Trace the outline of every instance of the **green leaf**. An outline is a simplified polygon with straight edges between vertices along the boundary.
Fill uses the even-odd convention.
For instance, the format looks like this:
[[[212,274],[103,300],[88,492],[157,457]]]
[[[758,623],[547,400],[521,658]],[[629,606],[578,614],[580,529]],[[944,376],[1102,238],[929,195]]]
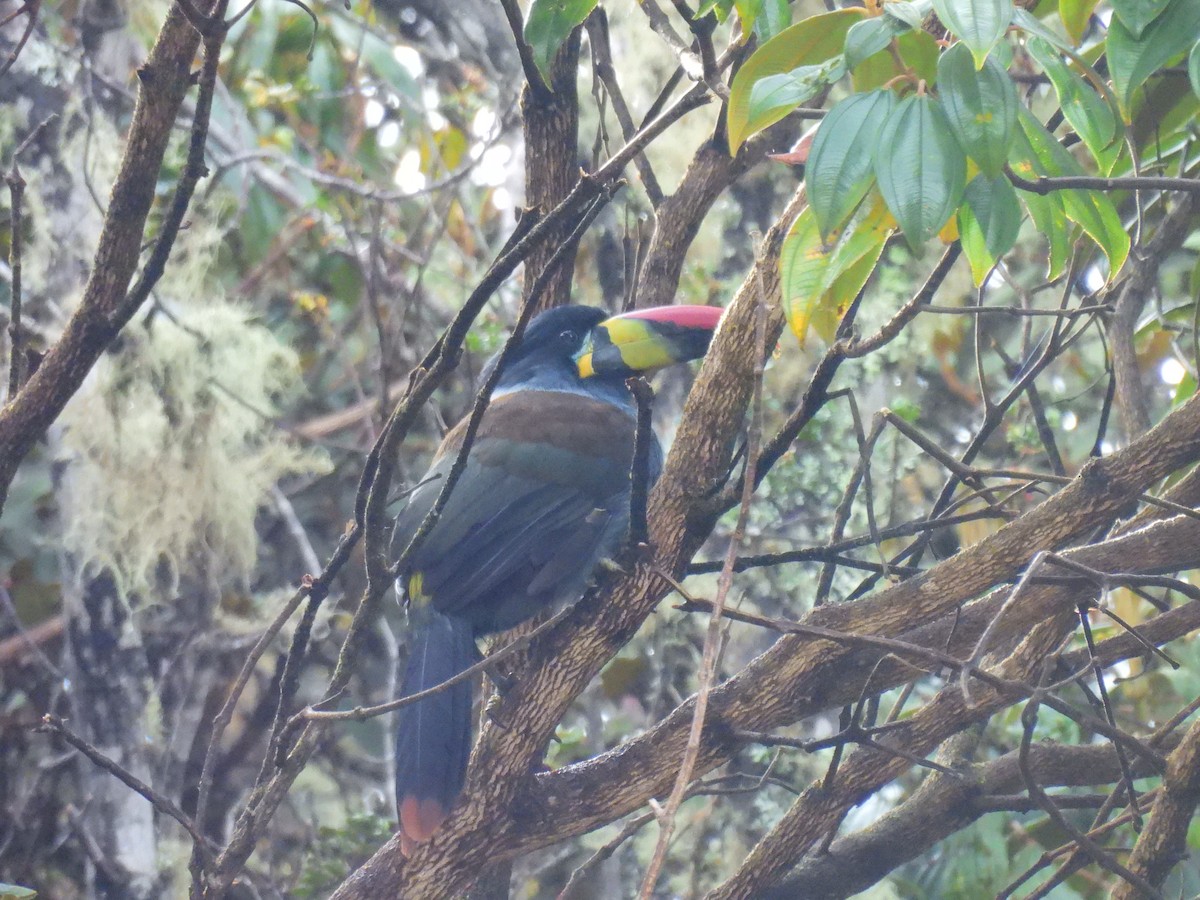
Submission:
[[[892,0],[892,2],[886,3],[883,8],[884,15],[900,20],[911,29],[921,29],[932,8],[932,0],[921,0],[921,2],[909,2],[909,0]]]
[[[1057,192],[1046,195],[1022,193],[1021,197],[1039,233],[1046,238],[1049,246],[1047,278],[1053,280],[1061,276],[1065,269],[1071,249],[1072,241],[1072,228],[1067,218],[1063,203]]]
[[[989,178],[998,176],[1007,160],[1015,134],[1019,102],[1015,86],[1007,72],[993,60],[987,60],[982,69],[977,70],[966,47],[959,42],[943,54],[938,65],[938,86],[942,104],[948,116],[950,126],[962,147]]]
[[[822,241],[811,208],[805,208],[797,218],[782,244],[780,259],[780,270],[782,305],[788,324],[802,346],[805,342],[809,326],[813,317],[818,311],[822,295],[818,289],[822,277],[827,268],[831,250]]]
[[[1172,406],[1176,407],[1188,400],[1197,392],[1197,383],[1196,379],[1189,371],[1185,371],[1184,377],[1175,388],[1172,397]]]
[[[822,235],[827,236],[842,225],[865,195],[873,180],[872,157],[881,125],[894,106],[894,96],[890,91],[879,90],[846,98],[834,106],[822,121],[813,139],[805,169],[807,196]]]
[[[1059,0],[1059,15],[1070,38],[1077,44],[1081,42],[1091,16],[1099,0]]]
[[[1105,174],[1110,172],[1120,154],[1120,146],[1114,143],[1119,135],[1117,118],[1112,108],[1083,78],[1063,62],[1057,51],[1046,42],[1036,37],[1027,41],[1027,49],[1041,67],[1053,85],[1058,95],[1063,114],[1096,159]]]
[[[734,7],[733,0],[705,0],[696,11],[695,16],[698,19],[702,18],[711,13],[715,14],[719,22],[724,22]]]
[[[937,65],[941,50],[936,38],[924,30],[914,31],[910,30],[901,34],[896,40],[900,61],[889,49],[880,51],[857,65],[852,72],[852,82],[856,91],[865,92],[879,88],[898,75],[903,74],[906,67],[911,68],[918,78],[931,85],[937,81]]]
[[[581,24],[596,6],[598,0],[532,0],[524,27],[524,37],[533,52],[534,60],[546,84],[550,82],[549,69],[559,49],[575,27]]]
[[[877,16],[857,23],[847,33],[843,52],[847,69],[852,69],[864,60],[887,47],[893,38],[907,29],[903,22],[888,16]]]
[[[915,95],[904,99],[890,112],[881,129],[877,142],[874,165],[881,192],[911,246],[917,247],[941,229],[960,201],[965,182],[966,160],[941,103],[927,95]]]
[[[764,42],[778,34],[790,24],[790,10],[787,0],[734,0],[734,5],[742,22],[744,32],[748,33],[751,27],[760,42]]]
[[[1021,7],[1017,7],[1014,11],[1012,24],[1029,34],[1042,38],[1060,49],[1067,50],[1074,49],[1071,41],[1061,36],[1046,26],[1033,15]]]
[[[844,72],[839,59],[835,59],[825,64],[799,67],[791,72],[764,77],[754,84],[749,98],[749,118],[746,127],[753,133],[777,121],[800,104],[814,96],[824,85],[841,77]]]
[[[938,41],[929,33],[923,30],[905,32],[897,40],[898,50],[903,61],[912,68],[917,77],[925,80],[929,85],[937,82],[937,67],[941,51]]]
[[[841,53],[846,34],[850,27],[865,16],[864,9],[852,8],[814,16],[789,27],[759,47],[739,70],[732,83],[727,108],[727,128],[731,153],[736,153],[741,144],[752,134],[786,115],[786,109],[775,118],[750,128],[750,103],[753,86],[764,77],[788,73],[802,66],[824,63]]]
[[[1130,238],[1110,198],[1104,193],[1094,190],[1058,190],[1067,218],[1079,224],[1098,245],[1108,258],[1110,280],[1117,274],[1129,254]],[[1021,149],[1033,159],[1025,159],[1040,174],[1052,177],[1063,175],[1083,175],[1083,169],[1076,161],[1029,111],[1022,107],[1018,114],[1023,138]]]
[[[934,0],[934,7],[940,20],[970,48],[977,68],[981,68],[991,49],[1003,35],[1013,18],[1013,0]]]
[[[1135,37],[1119,17],[1114,17],[1109,26],[1107,48],[1110,75],[1126,121],[1130,121],[1131,99],[1134,93],[1158,69],[1175,56],[1182,53],[1192,45],[1200,31],[1200,3],[1195,0],[1171,0],[1167,8],[1142,31],[1140,37]]]
[[[0,883],[0,900],[32,900],[38,896],[36,890],[7,883]]]
[[[867,199],[858,209],[845,229],[838,235],[833,248],[829,270],[824,275],[820,284],[820,290],[829,291],[846,271],[865,257],[873,254],[876,246],[881,246],[896,230],[897,224],[877,190],[871,192]]]
[[[1112,0],[1112,5],[1115,15],[1135,39],[1140,39],[1146,27],[1166,9],[1171,0]]]
[[[864,60],[854,67],[851,74],[851,83],[856,92],[865,93],[879,88],[904,72],[904,67],[889,50],[882,50]]]
[[[1053,192],[1043,195],[1022,191],[1019,196],[1028,210],[1038,232],[1047,239],[1049,247],[1047,279],[1057,279],[1064,271],[1072,246],[1071,226],[1067,218],[1060,192]],[[1031,180],[1045,172],[1022,128],[1018,130],[1010,160],[1011,169],[1020,177]]]
[[[1194,93],[1200,98],[1200,40],[1193,47],[1189,55],[1188,62],[1188,75]]]
[[[867,204],[832,246],[822,240],[811,208],[806,208],[797,219],[785,239],[780,258],[781,287],[785,316],[802,345],[811,326],[826,339],[830,338],[844,307],[857,294],[880,258],[884,245],[895,225],[877,195],[874,203]]]
[[[964,191],[964,202],[958,213],[960,241],[971,268],[974,281],[977,286],[982,283],[995,263],[1015,245],[1021,222],[1021,209],[1015,190],[1004,175],[992,179],[980,174],[970,182]]]
[[[1127,258],[1131,241],[1126,229],[1109,197],[1098,191],[1088,190],[1064,191],[1063,204],[1068,218],[1080,225],[1089,236],[1096,242],[1109,261],[1109,282],[1117,275]]]
[[[845,269],[831,283],[823,296],[822,309],[829,312],[827,317],[817,316],[812,321],[812,327],[826,343],[832,342],[842,315],[861,290],[870,276],[875,270],[882,255],[886,242],[881,240],[870,244],[865,252],[847,265]]]

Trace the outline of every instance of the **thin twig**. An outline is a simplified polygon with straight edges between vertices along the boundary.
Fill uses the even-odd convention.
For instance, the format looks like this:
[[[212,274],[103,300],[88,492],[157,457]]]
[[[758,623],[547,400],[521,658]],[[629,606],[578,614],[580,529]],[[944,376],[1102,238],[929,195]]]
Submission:
[[[1030,748],[1037,721],[1037,713],[1043,697],[1041,687],[1033,695],[1022,712],[1021,721],[1024,726],[1018,759],[1020,769],[1029,795],[1035,799],[1055,824],[1074,839],[1078,846],[1103,868],[1142,890],[1148,898],[1157,898],[1161,895],[1143,878],[1122,865],[1106,850],[1073,825],[1060,811],[1052,798],[1041,786],[1034,774],[1029,759]],[[1048,673],[1049,667],[1043,670]]]
[[[587,878],[623,844],[643,827],[656,818],[657,813],[653,809],[627,820],[615,837],[597,850],[572,873],[562,891],[557,895],[556,900],[569,900],[583,888]],[[719,787],[721,783],[737,778],[754,777],[746,773],[735,773],[690,784],[687,794],[688,798],[696,796],[712,796],[743,795],[757,791],[768,783],[793,792],[795,788],[770,776],[779,758],[778,752],[760,776],[756,776],[754,784],[741,787]]]
[[[0,67],[0,77],[6,74],[12,67],[28,41],[36,25],[37,19],[41,4],[41,0],[27,0],[21,7],[5,19],[5,23],[20,13],[27,13],[28,17],[24,31],[6,60]]]
[[[774,553],[740,557],[735,562],[735,571],[740,572],[748,569],[802,562],[824,562],[832,556],[875,544],[879,541],[911,536],[975,521],[998,517],[992,509],[973,511],[959,515],[905,523],[880,530],[877,535],[859,535],[847,538],[837,543],[819,547],[808,547]],[[687,574],[706,574],[720,572],[723,563],[718,560],[705,560],[689,564]],[[889,570],[898,571],[895,563],[889,563]]]
[[[1151,176],[1139,176],[1106,178],[1089,176],[1040,176],[1032,180],[1025,179],[1008,170],[1006,174],[1013,185],[1019,189],[1043,195],[1059,190],[1088,189],[1113,191],[1128,190],[1158,190],[1200,193],[1200,179],[1183,177]]]
[[[208,134],[222,46],[228,32],[223,23],[204,32],[202,65],[186,160],[169,206],[161,222],[153,248],[140,276],[111,316],[111,324],[119,328],[129,321],[162,277],[170,254],[199,181],[208,174],[205,157]],[[229,0],[215,0],[211,20],[218,23],[225,15]]]
[[[1095,656],[1096,644],[1087,613],[1087,605],[1082,603],[1077,606],[1077,611],[1097,689],[1099,704],[1107,722],[1114,729],[1118,728],[1107,687],[1105,683],[1103,668]],[[1124,747],[1118,743],[1114,743],[1114,748],[1122,774],[1123,783],[1128,799],[1128,803],[1134,816],[1134,829],[1139,831],[1142,825],[1141,812],[1136,791],[1133,782],[1132,769]]]
[[[0,583],[0,606],[11,621],[15,629],[17,638],[25,644],[30,653],[47,672],[56,680],[61,681],[66,677],[60,668],[53,663],[26,629],[23,624],[10,594],[6,586]]]
[[[207,858],[211,855],[209,843],[193,822],[176,804],[143,782],[125,768],[100,751],[87,741],[67,728],[63,720],[53,714],[45,714],[40,725],[36,726],[36,731],[54,733],[81,752],[94,764],[115,777],[136,793],[148,801],[155,809],[177,821],[191,836],[196,850]]]
[[[18,160],[23,151],[33,143],[47,126],[57,118],[57,114],[52,114],[35,127],[14,151],[10,171],[5,177],[11,197],[10,252],[9,256],[11,303],[9,330],[10,340],[10,368],[8,384],[8,400],[14,396],[23,384],[25,362],[21,329],[22,309],[22,282],[23,224],[23,197],[26,183],[19,170]],[[30,14],[31,24],[36,15],[36,1]]]
[[[381,704],[344,710],[323,710],[316,708],[337,698],[330,697],[295,714],[288,723],[288,729],[293,728],[307,721],[361,721],[391,712],[420,701],[470,679],[478,673],[491,670],[496,664],[512,656],[529,645],[535,638],[550,630],[574,610],[573,604],[560,610],[533,629],[519,636],[466,669],[430,688]]]
[[[320,570],[321,564],[312,543],[289,498],[277,485],[273,485],[270,490],[272,500],[289,533],[295,542],[302,559],[309,572],[316,572]]]
[[[618,81],[616,70],[612,60],[609,36],[608,18],[603,8],[598,6],[586,21],[595,71],[610,99],[613,111],[625,140],[629,141],[637,131]],[[652,208],[657,208],[664,198],[664,193],[646,155],[640,152],[633,160]],[[513,0],[504,0],[506,6]]]
[[[839,338],[828,350],[814,372],[800,404],[777,433],[764,446],[756,468],[756,476],[760,482],[785,453],[799,434],[828,399],[828,387],[842,362],[848,358],[860,356],[878,349],[893,340],[910,320],[936,295],[961,251],[957,241],[947,249],[921,288],[878,332],[864,339],[856,339],[852,334]],[[862,292],[843,317],[843,326],[852,325]]]
[[[870,487],[870,460],[876,442],[881,434],[885,420],[880,414],[876,415],[869,435],[864,435],[861,418],[853,392],[848,390],[830,393],[830,398],[845,396],[849,406],[859,453],[857,462],[834,514],[834,520],[827,545],[834,545],[843,538],[846,525],[849,521],[858,488],[862,485],[867,494],[868,529],[878,548],[878,534],[873,509],[873,500]],[[814,607],[823,605],[828,597],[837,565],[836,559],[827,559],[821,571],[813,602]],[[886,575],[887,559],[881,550],[880,555],[884,569],[882,574]]]
[[[1051,879],[1027,896],[1028,900],[1038,897],[1043,897],[1056,886],[1081,867],[1073,862],[1080,848],[1074,841],[1070,841],[1054,849],[1043,852],[1038,860],[996,895],[996,900],[1008,900],[1021,885],[1062,856],[1070,854],[1070,858]],[[1103,824],[1095,823],[1086,833],[1089,838],[1093,839],[1103,838],[1117,828],[1132,821],[1132,814],[1124,814]],[[1144,795],[1145,799],[1151,800],[1157,796],[1160,788],[1154,788]],[[1118,795],[1112,793],[1109,799]]]
[[[704,65],[696,52],[692,50],[674,28],[667,16],[655,0],[640,0],[638,5],[646,16],[651,29],[662,38],[675,53],[685,74],[693,80],[703,83],[706,74]],[[728,87],[721,85],[724,89],[723,97],[728,98]],[[714,92],[720,95],[716,88],[710,85]]]
[[[637,405],[637,420],[631,476],[629,542],[630,546],[637,547],[648,543],[647,502],[649,489],[651,485],[649,464],[651,447],[656,438],[653,432],[651,419],[654,394],[649,384],[643,377],[629,378],[626,383]]]
[[[759,273],[759,291],[755,312],[756,334],[756,355],[754,363],[754,381],[742,498],[734,531],[730,539],[711,612],[698,677],[697,691],[687,745],[673,789],[659,817],[659,837],[639,893],[641,900],[650,900],[659,877],[674,830],[678,810],[684,799],[699,755],[708,698],[714,682],[721,644],[721,619],[733,580],[733,567],[745,532],[756,482],[755,467],[761,438],[762,386],[767,350],[766,343],[766,293],[762,285],[761,272],[756,261],[756,269]]]
[[[26,183],[20,173],[15,156],[10,171],[5,178],[11,197],[11,235],[9,260],[11,275],[11,307],[9,328],[10,342],[10,367],[8,383],[8,398],[15,396],[23,381],[24,363],[21,329],[22,307],[22,269],[23,197]]]
[[[308,590],[303,588],[295,593],[259,638],[244,663],[222,707],[213,723],[197,788],[196,820],[202,823],[206,817],[217,754],[225,730],[232,719],[237,703],[262,655],[286,622],[308,595]],[[197,859],[193,858],[192,874],[194,879],[202,878]]]
[[[552,98],[552,91],[543,78],[536,64],[531,47],[525,39],[520,10],[515,0],[500,0],[507,21],[516,47],[527,85],[538,103],[546,103]]]
[[[922,312],[931,314],[954,315],[1003,315],[1014,318],[1047,316],[1067,318],[1098,313],[1106,313],[1110,311],[1110,304],[1094,304],[1065,309],[1027,308],[1012,306],[991,306],[981,305],[947,306],[929,304],[923,307]]]

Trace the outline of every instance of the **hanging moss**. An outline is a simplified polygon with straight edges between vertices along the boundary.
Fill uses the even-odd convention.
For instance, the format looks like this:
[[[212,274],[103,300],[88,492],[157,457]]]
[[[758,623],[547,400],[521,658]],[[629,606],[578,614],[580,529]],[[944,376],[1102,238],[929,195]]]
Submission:
[[[256,551],[255,514],[273,484],[286,475],[324,471],[329,464],[322,454],[297,448],[273,422],[279,400],[299,387],[296,355],[240,308],[217,301],[125,329],[117,351],[106,356],[64,413],[62,442],[72,511],[64,525],[64,544],[83,566],[110,567],[126,592],[152,594],[165,578],[172,585],[194,553],[210,559],[214,570],[235,580],[245,578],[254,566]]]

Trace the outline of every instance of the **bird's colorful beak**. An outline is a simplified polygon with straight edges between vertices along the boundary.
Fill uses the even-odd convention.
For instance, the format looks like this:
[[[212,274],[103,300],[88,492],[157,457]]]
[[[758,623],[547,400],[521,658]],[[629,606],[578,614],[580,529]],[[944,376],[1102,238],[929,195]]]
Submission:
[[[677,305],[641,309],[618,315],[601,322],[592,330],[575,359],[580,377],[586,378],[598,375],[620,375],[628,377],[653,371],[666,366],[699,358],[705,353],[723,311],[720,307]]]

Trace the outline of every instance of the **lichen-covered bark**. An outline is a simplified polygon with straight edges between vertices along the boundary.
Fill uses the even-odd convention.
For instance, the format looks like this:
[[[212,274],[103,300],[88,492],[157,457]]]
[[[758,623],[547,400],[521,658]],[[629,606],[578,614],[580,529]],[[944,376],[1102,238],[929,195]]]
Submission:
[[[174,3],[149,56],[139,71],[140,88],[121,168],[112,190],[93,266],[82,300],[59,339],[55,342],[25,386],[0,409],[0,511],[18,466],[75,393],[92,366],[129,318],[118,315],[138,262],[144,236],[144,226],[156,193],[157,176],[183,100],[191,84],[191,66],[202,38]],[[214,3],[199,3],[201,10],[208,11]]]

